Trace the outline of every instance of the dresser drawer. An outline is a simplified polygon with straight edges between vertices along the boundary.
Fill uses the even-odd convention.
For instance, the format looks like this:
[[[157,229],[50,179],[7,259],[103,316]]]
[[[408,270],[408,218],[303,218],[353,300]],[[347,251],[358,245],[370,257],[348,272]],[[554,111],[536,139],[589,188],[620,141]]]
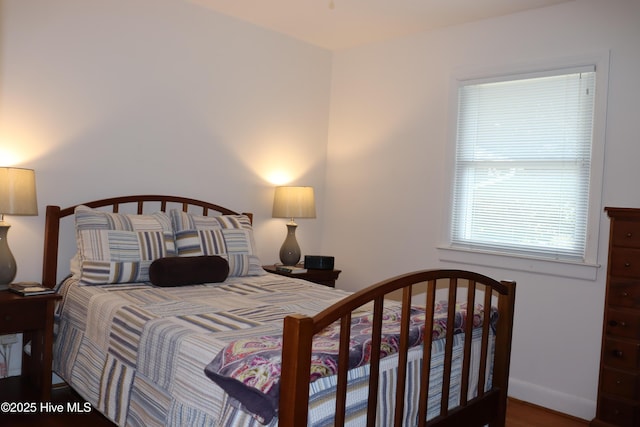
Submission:
[[[637,400],[640,396],[640,378],[638,374],[625,371],[621,371],[609,368],[604,368],[601,382],[602,389],[605,393],[610,394],[628,399],[632,399]]]
[[[14,304],[6,305],[0,305],[0,334],[4,334],[20,332],[28,330],[42,328],[43,322],[44,304],[35,304],[39,306],[42,305],[42,307],[37,309],[33,304],[29,304],[27,309],[21,304]]]
[[[640,222],[636,221],[616,220],[612,230],[611,241],[614,246],[619,246],[640,248]]]
[[[609,260],[609,270],[611,274],[616,277],[640,277],[640,249],[625,248],[619,247],[613,247],[611,253],[611,257]]]
[[[604,366],[626,369],[638,369],[640,357],[640,343],[609,338],[605,338],[603,357]]]
[[[640,281],[632,281],[611,279],[609,284],[608,303],[611,306],[627,307],[640,309]]]
[[[607,322],[605,326],[605,331],[608,336],[614,336],[638,339],[640,336],[640,311],[635,312],[622,310],[610,309],[607,312]]]
[[[637,404],[630,403],[626,401],[621,401],[605,397],[601,397],[599,401],[599,412],[598,419],[612,424],[616,426],[625,427],[638,427],[640,424],[640,409]]]

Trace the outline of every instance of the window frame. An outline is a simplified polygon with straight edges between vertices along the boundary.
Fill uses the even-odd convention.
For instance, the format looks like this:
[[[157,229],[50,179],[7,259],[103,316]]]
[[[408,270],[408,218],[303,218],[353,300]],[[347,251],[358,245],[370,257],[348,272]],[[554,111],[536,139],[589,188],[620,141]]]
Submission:
[[[446,194],[443,234],[441,238],[442,243],[438,247],[438,254],[441,261],[500,268],[590,280],[596,280],[598,268],[598,248],[600,228],[602,217],[602,188],[604,165],[606,119],[609,61],[609,51],[579,57],[538,61],[534,63],[501,66],[497,67],[460,70],[451,77],[449,99],[449,116],[447,160],[447,181],[449,190]],[[561,260],[522,254],[496,251],[480,248],[454,246],[451,240],[455,178],[458,110],[458,89],[465,83],[495,80],[503,80],[511,76],[515,79],[556,70],[569,69],[595,66],[596,78],[596,93],[594,103],[593,130],[591,152],[591,167],[589,183],[587,223],[586,228],[587,233],[584,260]]]

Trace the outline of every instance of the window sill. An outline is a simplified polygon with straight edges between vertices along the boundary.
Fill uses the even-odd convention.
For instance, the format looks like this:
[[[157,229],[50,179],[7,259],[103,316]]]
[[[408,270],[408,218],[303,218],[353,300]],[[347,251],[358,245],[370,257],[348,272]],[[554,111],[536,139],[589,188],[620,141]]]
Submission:
[[[459,248],[440,246],[438,250],[440,261],[452,262],[464,264],[490,267],[563,277],[595,281],[600,265],[575,261],[552,260],[530,257]]]

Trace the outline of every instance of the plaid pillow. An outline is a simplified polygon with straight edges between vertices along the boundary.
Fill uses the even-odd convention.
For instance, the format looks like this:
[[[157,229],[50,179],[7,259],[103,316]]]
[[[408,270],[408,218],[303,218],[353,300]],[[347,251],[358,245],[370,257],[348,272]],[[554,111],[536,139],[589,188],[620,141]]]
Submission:
[[[200,216],[174,209],[169,212],[175,235],[176,251],[179,256],[217,255],[227,259],[229,266],[229,277],[237,276],[260,275],[265,274],[258,257],[253,235],[253,231],[250,219],[245,215]]]
[[[169,216],[163,212],[157,212],[150,215],[119,214],[100,211],[82,205],[75,208],[75,226],[78,251],[75,259],[72,263],[72,272],[79,277],[81,284],[90,285],[117,283],[144,282],[149,281],[149,266],[156,259],[176,254],[174,237]]]

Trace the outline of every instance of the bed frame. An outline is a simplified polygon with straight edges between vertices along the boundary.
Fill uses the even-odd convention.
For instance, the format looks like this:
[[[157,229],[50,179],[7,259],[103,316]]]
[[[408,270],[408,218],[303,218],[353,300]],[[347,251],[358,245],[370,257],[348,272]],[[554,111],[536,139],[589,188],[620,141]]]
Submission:
[[[446,291],[449,301],[456,301],[458,288],[465,289],[467,306],[474,307],[477,293],[484,295],[482,303],[486,307],[497,305],[499,319],[495,333],[495,346],[492,372],[493,378],[491,388],[485,391],[480,386],[476,397],[467,400],[465,392],[461,397],[460,406],[448,408],[454,328],[455,304],[449,304],[446,336],[444,369],[440,414],[426,423],[427,399],[431,354],[431,345],[423,345],[423,358],[420,382],[418,426],[505,426],[505,420],[515,296],[515,282],[499,282],[477,273],[459,270],[425,270],[404,274],[378,283],[351,295],[313,317],[298,315],[287,316],[284,320],[284,329],[278,422],[280,427],[307,426],[310,363],[312,336],[338,320],[341,327],[335,425],[344,426],[346,401],[349,328],[352,311],[368,303],[374,304],[372,348],[379,348],[384,300],[393,292],[402,291],[402,318],[409,319],[408,314],[414,293],[426,291],[426,314],[425,331],[433,330],[433,317],[436,295]],[[141,195],[103,199],[83,204],[92,208],[101,208],[117,213],[123,205],[134,205],[134,212],[139,214],[179,207],[184,211],[200,210],[203,215],[232,214],[238,213],[214,204],[184,197],[153,195]],[[46,214],[42,284],[51,288],[56,285],[60,227],[60,220],[73,215],[76,205],[63,209],[58,206],[47,206]],[[367,426],[375,426],[380,356],[378,352],[372,352],[367,413]],[[485,364],[491,363],[489,351],[490,323],[490,310],[484,310],[478,379],[478,384],[485,384]],[[398,390],[404,390],[408,349],[408,322],[402,325],[398,358]],[[472,375],[470,363],[472,321],[466,323],[464,345],[464,361],[462,369],[462,390],[467,390]],[[397,393],[394,420],[395,427],[403,425],[403,393]]]

